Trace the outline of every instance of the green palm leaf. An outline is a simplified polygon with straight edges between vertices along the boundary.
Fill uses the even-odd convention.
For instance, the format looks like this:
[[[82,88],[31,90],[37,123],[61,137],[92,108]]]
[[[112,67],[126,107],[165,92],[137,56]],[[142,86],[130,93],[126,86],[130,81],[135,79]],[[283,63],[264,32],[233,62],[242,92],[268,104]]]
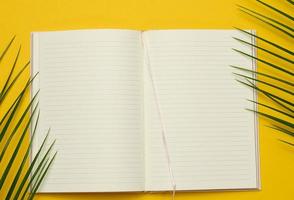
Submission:
[[[236,28],[238,30],[265,43],[274,47],[281,52],[281,54],[267,49],[238,38],[233,38],[236,40],[244,44],[260,50],[266,53],[270,56],[277,58],[291,65],[282,66],[274,62],[271,62],[262,58],[256,57],[245,52],[233,48],[233,50],[247,57],[262,63],[274,70],[279,71],[279,76],[266,73],[259,72],[242,67],[232,66],[231,67],[237,70],[251,74],[252,75],[244,75],[240,73],[233,73],[241,78],[246,80],[246,83],[243,80],[235,79],[240,83],[253,89],[266,97],[270,100],[270,103],[275,103],[277,107],[274,107],[269,104],[262,103],[252,100],[248,100],[253,103],[280,114],[280,117],[260,111],[247,109],[275,123],[269,127],[277,131],[285,134],[289,136],[293,139],[294,137],[294,126],[293,121],[294,117],[293,102],[293,85],[294,87],[293,78],[294,74],[293,61],[293,50],[291,50],[262,36],[258,36],[242,29]],[[265,15],[245,7],[239,6],[240,10],[260,21],[289,36],[290,44],[293,43],[294,31],[292,23],[294,19],[292,16],[281,10],[260,0],[257,0],[257,2],[274,12],[287,19],[291,24],[283,23],[276,19]],[[257,76],[269,78],[266,80],[272,80],[276,81],[275,84],[254,77]],[[261,89],[256,83],[268,86],[268,89]],[[294,146],[294,143],[279,139],[282,142],[289,145]],[[292,5],[294,4],[292,0],[286,0]],[[288,95],[281,95],[281,92],[286,94]]]
[[[294,83],[292,83],[288,81],[275,76],[270,75],[263,73],[248,69],[240,67],[234,66],[235,65],[230,65],[230,67],[246,72],[251,72],[249,73],[254,74],[262,76],[269,78],[273,80],[275,80],[290,86],[293,87],[294,85]]]
[[[24,145],[25,137],[28,133],[29,128],[38,109],[38,104],[37,99],[38,91],[33,97],[23,111],[21,107],[24,102],[24,98],[28,91],[28,89],[38,74],[36,74],[24,84],[24,86],[20,91],[0,120],[0,140],[1,144],[0,155],[1,166],[4,158],[8,157],[8,163],[3,166],[3,172],[1,172],[0,181],[0,192],[5,193],[3,188],[9,188],[4,199],[12,199],[17,200],[21,198],[24,199],[26,198],[33,199],[37,191],[56,155],[51,156],[50,151],[51,153],[55,141],[51,143],[50,147],[46,150],[45,145],[48,135],[46,136],[31,163],[27,166],[28,159],[31,151],[33,139],[35,136],[39,119],[39,113],[35,122],[30,141],[28,146]],[[28,61],[12,79],[14,73],[15,73],[20,55],[20,48],[19,48],[9,72],[8,76],[0,90],[0,105],[2,108],[6,98],[12,89],[29,65]],[[16,38],[14,36],[11,40],[0,54],[0,65]],[[8,174],[12,173],[12,166],[17,166],[16,174],[12,177],[12,181],[8,181]],[[9,154],[8,147],[12,147],[13,149],[12,155]],[[13,146],[12,140],[17,140],[16,145]],[[24,149],[24,155],[19,154]],[[20,118],[16,117],[20,114]],[[46,152],[44,156],[42,152]],[[33,188],[30,192],[29,188]]]
[[[7,87],[3,89],[6,89],[1,93],[0,94],[0,104],[1,104],[5,97],[9,92],[12,87],[13,87],[15,83],[18,79],[19,77],[25,70],[29,65],[30,62],[28,62],[18,73]]]
[[[30,152],[32,146],[32,142],[34,138],[37,129],[37,125],[39,120],[40,113],[39,111],[37,118],[34,129],[32,135],[30,143],[26,150],[25,156],[24,156],[20,165],[17,172],[16,176],[15,176],[8,192],[6,196],[6,199],[11,199],[12,195],[12,191],[13,192],[20,177],[21,173],[24,169],[25,163],[26,162]]]
[[[20,46],[19,49],[13,64],[12,69],[11,69],[8,77],[4,85],[2,90],[0,90],[4,92],[5,91],[9,81],[10,81],[12,74],[14,71],[18,60],[21,48]]]
[[[284,72],[289,75],[293,76],[294,74],[294,73],[287,69],[285,69],[282,67],[267,61],[263,59],[261,59],[257,57],[253,56],[249,54],[233,48],[233,50],[241,54],[251,58],[255,60],[259,61],[267,65],[268,66],[269,66],[280,71]]]
[[[240,42],[248,45],[261,50],[276,57],[288,62],[292,64],[294,64],[294,61],[283,56],[278,54],[266,49],[256,45],[248,42],[244,40],[234,37],[232,37],[236,40]]]
[[[15,39],[15,35],[10,41],[1,54],[0,59],[0,64],[1,62],[9,49],[10,48],[12,44]]]
[[[260,0],[257,0],[257,2],[258,2],[269,8],[278,13],[293,21],[294,19],[292,16],[274,7]],[[289,0],[287,1],[290,2],[292,5],[293,3],[293,1]]]
[[[238,82],[250,87],[255,90],[263,94],[269,98],[273,101],[274,101],[278,104],[286,109],[292,113],[294,113],[294,110],[289,106],[293,107],[294,104],[286,99],[282,98],[277,95],[262,89],[258,87],[251,82],[247,79],[246,79],[248,83],[244,82],[240,80],[237,80]]]
[[[276,85],[269,83],[265,81],[259,80],[261,79],[252,78],[252,77],[237,73],[232,73],[238,76],[243,77],[247,79],[250,79],[257,82],[261,83],[265,85],[267,85],[271,87],[279,90],[291,95],[294,95],[294,93],[292,91],[285,89],[282,87],[280,87]]]
[[[276,125],[271,125],[273,126],[267,126],[273,129],[277,130],[283,133],[285,133],[291,136],[294,136],[294,133],[286,129]]]
[[[294,124],[293,123],[286,120],[284,120],[280,118],[276,117],[272,115],[267,114],[263,112],[257,111],[250,109],[246,109],[248,110],[256,113],[269,119],[273,121],[281,124],[282,125],[286,126],[291,129],[293,129],[294,128]]]
[[[12,155],[9,161],[9,162],[6,167],[2,176],[1,175],[0,184],[0,190],[1,190],[3,186],[8,174],[11,169],[12,165],[15,160],[17,155],[24,140],[24,138],[28,130],[33,116],[34,116],[36,109],[35,107],[33,111],[33,112],[23,131],[22,132],[21,136]]]
[[[246,12],[245,13],[250,15],[256,18],[255,14],[256,15],[259,16],[270,21],[279,25],[293,32],[294,30],[293,28],[289,26],[274,19],[266,16],[257,12],[242,6],[239,6],[242,12]],[[257,18],[266,23],[268,23],[267,21],[260,18]],[[251,14],[252,13],[254,14]]]
[[[289,145],[294,146],[294,143],[291,143],[284,140],[279,139],[280,141],[284,143]]]
[[[268,40],[263,37],[256,35],[241,29],[236,27],[233,27],[243,33],[255,38],[259,39],[259,40],[264,42],[284,52],[288,54],[293,56],[294,54],[292,50],[288,49],[287,48],[275,43]]]
[[[31,200],[34,198],[34,194],[35,195],[43,180],[49,169],[49,168],[52,164],[52,163],[54,160],[57,154],[57,152],[55,152],[55,153],[51,159],[50,158],[49,164],[44,164],[41,170],[41,172],[40,172],[36,182],[35,183],[32,188],[32,191],[28,199]]]
[[[272,19],[272,18],[267,17],[258,13],[244,7],[240,6],[241,9],[240,10],[245,13],[263,22],[280,31],[284,33],[292,38],[294,38],[294,35],[290,32],[282,28],[277,25],[273,24],[276,23],[280,25],[281,26],[285,27],[291,31],[293,31],[292,28],[277,21]],[[258,17],[261,16],[269,20],[269,21],[262,19],[264,18]],[[272,21],[273,22],[275,23],[271,23]],[[270,20],[271,22],[269,22]],[[255,14],[252,14],[253,13]]]
[[[294,2],[291,0],[286,0],[293,5],[294,5]]]
[[[256,101],[248,99],[248,101],[249,101],[256,104],[260,105],[269,109],[275,111],[291,118],[293,118],[294,116],[288,113],[283,111],[270,106]]]

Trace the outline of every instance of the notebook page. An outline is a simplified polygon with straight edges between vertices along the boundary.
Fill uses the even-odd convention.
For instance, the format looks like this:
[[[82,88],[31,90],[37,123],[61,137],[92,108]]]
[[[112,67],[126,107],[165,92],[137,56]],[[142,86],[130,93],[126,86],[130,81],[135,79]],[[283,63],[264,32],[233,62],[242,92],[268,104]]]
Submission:
[[[57,139],[54,149],[59,152],[39,192],[95,192],[128,191],[144,191],[144,172],[142,116],[142,60],[141,35],[140,31],[114,30],[86,30],[81,31],[45,32],[33,33],[33,73],[40,72],[38,79],[34,82],[33,89],[35,91],[40,88],[39,100],[41,113],[39,127],[33,149],[35,153],[49,127],[51,127],[51,138]]]
[[[242,56],[235,52],[230,48],[236,48],[252,54],[252,49],[233,40],[232,35],[250,42],[250,38],[236,31],[228,30],[167,30],[165,31],[148,31],[144,33],[145,48],[148,52],[149,62],[157,90],[159,102],[163,118],[167,131],[167,141],[177,190],[237,189],[250,188],[257,188],[259,183],[256,128],[256,120],[254,114],[244,110],[247,108],[252,108],[252,104],[247,102],[246,99],[255,99],[253,91],[237,83],[229,65],[253,66],[252,60]],[[172,186],[163,145],[159,119],[149,76],[145,66],[144,72],[145,76],[144,90],[145,100],[145,149],[146,177],[145,188],[150,191],[171,190]]]

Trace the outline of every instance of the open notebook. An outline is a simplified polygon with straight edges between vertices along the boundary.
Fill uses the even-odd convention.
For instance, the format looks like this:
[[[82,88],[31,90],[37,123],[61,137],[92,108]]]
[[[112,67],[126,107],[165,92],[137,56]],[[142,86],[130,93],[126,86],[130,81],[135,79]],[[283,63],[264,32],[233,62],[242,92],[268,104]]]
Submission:
[[[33,94],[40,88],[39,105],[41,112],[37,135],[33,147],[34,155],[49,127],[51,127],[51,138],[57,139],[55,148],[59,152],[55,161],[39,192],[107,192],[130,191],[164,191],[172,189],[170,177],[162,139],[160,123],[147,66],[152,70],[158,98],[167,132],[167,142],[177,190],[246,189],[255,189],[260,187],[257,129],[257,120],[254,114],[244,110],[254,106],[245,99],[256,99],[253,91],[237,83],[229,65],[248,66],[256,69],[253,61],[234,52],[231,48],[236,48],[251,54],[255,53],[253,49],[234,41],[233,36],[240,38],[249,42],[254,42],[253,38],[233,30],[157,30],[151,31],[117,30],[101,30],[62,31],[50,32],[36,32],[32,34],[32,73],[41,72],[33,84]]]

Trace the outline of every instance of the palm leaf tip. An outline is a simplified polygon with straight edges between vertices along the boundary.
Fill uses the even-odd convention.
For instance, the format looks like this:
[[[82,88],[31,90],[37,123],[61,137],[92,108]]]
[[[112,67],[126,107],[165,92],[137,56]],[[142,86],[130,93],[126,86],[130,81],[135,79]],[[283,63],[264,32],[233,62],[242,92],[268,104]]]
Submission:
[[[237,76],[252,80],[252,81],[261,83],[265,85],[270,86],[270,87],[284,92],[293,96],[294,94],[291,90],[284,89],[283,87],[280,87],[274,84],[269,83],[265,81],[248,76],[238,73],[233,72],[233,74],[237,75]]]
[[[294,128],[294,124],[293,123],[282,119],[266,113],[250,109],[247,108],[246,110],[251,111],[267,118],[274,121],[275,122],[280,123],[280,124],[290,128],[291,129],[293,129]]]
[[[239,6],[240,11],[244,12],[246,14],[253,17],[274,28],[284,33],[292,38],[294,37],[293,33],[292,35],[293,29],[293,28],[276,20],[261,14],[257,12],[242,6]],[[281,28],[282,27],[284,28]]]
[[[265,64],[270,67],[280,71],[286,73],[287,75],[294,76],[294,72],[293,74],[292,70],[289,70],[277,65],[260,58],[257,57],[249,54],[240,50],[233,48],[232,49],[232,50],[243,55],[255,60],[259,61]]]
[[[284,140],[279,139],[279,141],[292,146],[294,147],[294,143],[289,142]]]
[[[3,51],[0,56],[0,64],[6,54],[10,48],[16,37],[17,36],[13,36],[9,43],[8,44]]]
[[[49,169],[56,157],[57,153],[56,151],[50,160],[48,166],[44,165],[45,168],[42,169],[40,175],[37,180],[35,184],[32,189],[32,193],[30,195],[29,199],[32,200],[34,196],[38,190],[40,186],[48,172]]]
[[[286,134],[290,136],[294,137],[294,132],[280,126],[276,125],[272,125],[270,126],[266,126],[270,128]]]
[[[278,54],[272,51],[266,49],[254,44],[238,38],[234,37],[232,38],[236,40],[237,40],[237,41],[253,47],[261,50],[267,53],[280,59],[290,63],[293,64],[294,64],[294,61],[284,56]]]
[[[239,31],[245,34],[258,39],[261,41],[262,41],[280,50],[292,56],[294,55],[294,52],[291,50],[285,47],[280,45],[280,44],[275,43],[265,38],[252,33],[244,30],[237,27],[232,27]]]
[[[282,11],[281,10],[274,7],[260,0],[255,0],[258,2],[269,8],[274,11],[289,19],[293,21],[294,19],[292,16]],[[293,4],[293,1],[289,0],[287,1]]]
[[[5,91],[6,88],[9,82],[14,71],[19,58],[20,53],[21,49],[21,45],[19,48],[13,64],[12,69],[11,69],[7,79],[6,80],[6,81],[1,91]]]
[[[243,67],[233,66],[235,65],[230,65],[231,68],[246,72],[257,75],[263,76],[269,78],[273,80],[278,81],[287,85],[291,87],[294,87],[294,83],[286,80],[284,79],[282,79],[276,76],[274,76],[267,74],[259,72],[255,70],[248,69]]]

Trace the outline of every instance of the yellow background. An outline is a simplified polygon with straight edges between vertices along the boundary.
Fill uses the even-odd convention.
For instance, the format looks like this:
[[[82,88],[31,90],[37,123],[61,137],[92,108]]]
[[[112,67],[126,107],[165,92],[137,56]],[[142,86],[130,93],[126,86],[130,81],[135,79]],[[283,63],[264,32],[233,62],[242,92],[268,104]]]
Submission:
[[[72,29],[112,28],[147,29],[192,28],[201,29],[230,29],[234,26],[249,29],[256,29],[257,33],[291,48],[290,39],[265,25],[241,13],[237,8],[236,4],[244,5],[256,10],[261,11],[265,14],[270,14],[269,10],[252,0],[137,0],[25,0],[0,0],[0,47],[1,51],[13,35],[17,36],[12,53],[7,54],[12,61],[19,44],[23,46],[20,61],[17,70],[30,58],[30,31],[42,31]],[[260,141],[261,175],[262,191],[256,191],[198,192],[176,193],[176,200],[184,200],[199,199],[203,200],[222,199],[253,199],[294,199],[294,153],[293,148],[279,142],[278,138],[288,138],[264,126],[268,123],[261,118],[260,123]],[[132,200],[136,199],[149,200],[163,200],[172,198],[169,193],[146,194],[142,193],[121,193],[99,194],[39,194],[37,200],[49,200],[53,199],[66,200],[75,200],[82,199],[89,200],[97,199]],[[266,0],[291,14],[290,4],[283,0]],[[0,76],[7,73],[9,69],[0,65]],[[18,90],[30,74],[27,70],[19,85]],[[259,65],[261,71],[267,71]],[[258,56],[263,56],[261,51]],[[279,16],[273,13],[274,17]],[[12,98],[14,93],[8,99]]]

